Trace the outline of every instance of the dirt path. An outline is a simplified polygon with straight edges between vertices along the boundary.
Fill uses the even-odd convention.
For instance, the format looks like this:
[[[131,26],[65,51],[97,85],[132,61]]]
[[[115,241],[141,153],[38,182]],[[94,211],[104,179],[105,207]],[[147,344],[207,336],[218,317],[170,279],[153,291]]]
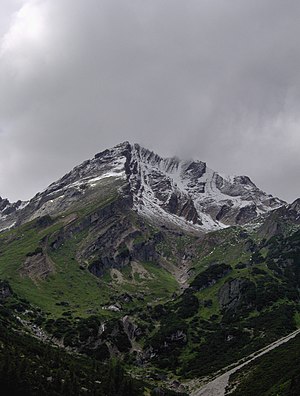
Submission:
[[[234,373],[252,361],[274,349],[293,338],[300,333],[300,328],[292,333],[276,341],[262,349],[250,355],[241,362],[243,363],[237,362],[237,366],[230,369],[216,378],[199,389],[190,393],[193,396],[224,396],[229,379],[230,375]]]

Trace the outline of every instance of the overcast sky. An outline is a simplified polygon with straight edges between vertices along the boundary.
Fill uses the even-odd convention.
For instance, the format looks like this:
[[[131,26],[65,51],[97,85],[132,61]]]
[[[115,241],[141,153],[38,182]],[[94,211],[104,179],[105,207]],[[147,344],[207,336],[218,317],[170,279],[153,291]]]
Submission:
[[[300,196],[300,0],[0,0],[0,195],[11,200],[28,199],[76,165],[100,151],[125,140],[139,143],[165,156],[177,155],[184,158],[197,158],[207,162],[209,167],[226,174],[247,174],[261,189],[290,201]]]

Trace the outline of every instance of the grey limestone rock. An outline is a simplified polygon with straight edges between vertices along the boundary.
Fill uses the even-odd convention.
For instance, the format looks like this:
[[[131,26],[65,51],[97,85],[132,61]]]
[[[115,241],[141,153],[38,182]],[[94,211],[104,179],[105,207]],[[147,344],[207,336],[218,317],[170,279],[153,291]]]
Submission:
[[[235,309],[239,304],[243,298],[243,294],[247,287],[250,286],[250,282],[246,279],[242,278],[237,278],[229,281],[224,284],[219,290],[218,295],[218,299],[221,309]]]

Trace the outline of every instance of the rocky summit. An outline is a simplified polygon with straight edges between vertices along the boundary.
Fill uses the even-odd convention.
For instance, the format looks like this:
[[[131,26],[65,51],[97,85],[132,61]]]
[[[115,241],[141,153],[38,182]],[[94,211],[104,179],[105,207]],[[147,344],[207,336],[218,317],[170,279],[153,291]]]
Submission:
[[[167,226],[182,228],[191,231],[200,231],[205,232],[219,229],[238,224],[243,225],[257,219],[262,215],[285,204],[285,202],[263,192],[246,176],[224,176],[207,167],[206,163],[198,160],[181,160],[175,157],[171,158],[163,158],[149,150],[138,145],[125,142],[97,154],[92,160],[87,160],[27,202],[8,203],[10,201],[0,199],[0,229],[7,229],[46,214],[52,215],[64,212],[73,204],[81,200],[94,195],[105,179],[119,181],[119,189],[131,202],[131,209],[152,222]]]
[[[300,395],[299,356],[300,300],[300,199],[289,204],[260,190],[247,176],[224,176],[210,169],[205,162],[162,157],[138,145],[124,142],[82,163],[27,202],[10,203],[7,199],[0,199],[0,390],[3,395],[105,395],[110,396],[203,395],[208,388],[211,395],[228,394],[243,396],[252,394],[289,396]],[[248,357],[266,347],[263,356],[247,366],[245,373],[237,369],[218,376],[230,365],[242,368]],[[279,347],[282,337],[285,341],[284,348]],[[271,368],[264,377],[266,366]]]

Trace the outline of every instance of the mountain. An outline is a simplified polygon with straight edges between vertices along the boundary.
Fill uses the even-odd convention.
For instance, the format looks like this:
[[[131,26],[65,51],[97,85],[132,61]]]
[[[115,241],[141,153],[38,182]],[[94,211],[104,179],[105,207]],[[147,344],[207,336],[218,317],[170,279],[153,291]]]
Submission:
[[[189,394],[210,375],[300,327],[300,200],[288,204],[263,192],[246,176],[225,177],[211,170],[201,161],[183,161],[176,158],[165,159],[138,145],[126,142],[95,155],[93,159],[87,160],[27,202],[10,203],[2,198],[0,203],[0,343],[7,346],[9,356],[0,355],[0,367],[2,378],[11,377],[13,370],[18,372],[17,383],[22,390],[24,367],[18,363],[26,356],[26,377],[46,394],[52,386],[59,395],[60,383],[71,384],[70,376],[79,378],[72,394],[96,394],[95,386],[108,394]],[[45,357],[40,362],[36,357],[35,340],[44,357],[49,349],[54,360],[59,346],[61,353],[60,367],[67,361],[68,377]],[[120,378],[118,392],[111,383],[108,367],[112,367],[114,378]],[[134,390],[130,391],[129,376],[135,379]],[[40,366],[48,376],[38,375]],[[8,360],[14,362],[6,370]],[[113,368],[118,359],[118,369]],[[103,379],[96,377],[100,371]]]
[[[84,162],[29,201],[11,204],[6,200],[0,200],[0,229],[12,227],[46,214],[50,215],[64,212],[73,204],[83,199],[91,199],[98,187],[102,184],[104,179],[112,179],[117,180],[130,200],[132,209],[152,222],[185,229],[191,231],[201,231],[205,232],[220,229],[231,225],[245,224],[272,210],[284,205],[284,201],[262,192],[247,176],[223,176],[207,167],[206,163],[196,160],[183,161],[176,158],[163,158],[137,144],[130,144],[126,142],[97,154],[93,159]]]

